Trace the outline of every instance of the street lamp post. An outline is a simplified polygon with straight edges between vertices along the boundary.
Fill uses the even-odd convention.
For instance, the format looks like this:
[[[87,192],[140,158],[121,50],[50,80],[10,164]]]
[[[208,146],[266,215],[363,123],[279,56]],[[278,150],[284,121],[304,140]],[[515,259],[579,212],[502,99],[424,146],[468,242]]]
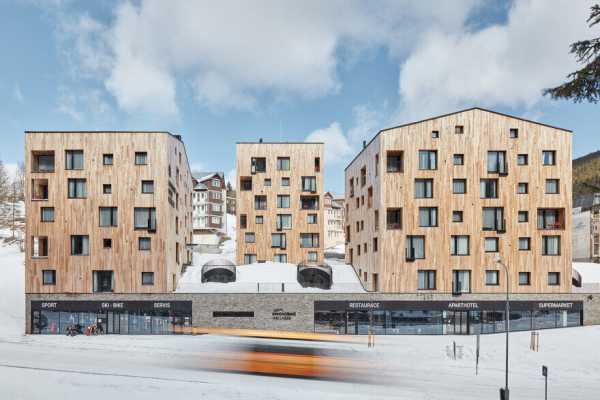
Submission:
[[[507,267],[502,261],[502,260],[498,254],[495,259],[496,263],[501,265],[504,269],[506,278],[506,294],[505,317],[505,333],[506,337],[505,360],[505,383],[504,400],[509,400],[508,376],[509,360],[509,289],[509,272]]]

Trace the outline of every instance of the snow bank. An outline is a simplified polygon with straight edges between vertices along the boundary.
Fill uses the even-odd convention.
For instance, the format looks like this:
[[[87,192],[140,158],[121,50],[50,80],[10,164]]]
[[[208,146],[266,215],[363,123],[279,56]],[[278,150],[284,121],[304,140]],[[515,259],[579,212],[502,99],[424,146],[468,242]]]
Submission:
[[[2,276],[0,280],[0,337],[20,336],[24,333],[25,323],[24,317],[25,313],[24,276],[24,253],[21,253],[17,245],[8,246],[0,245],[0,269]]]
[[[596,263],[592,263],[574,262],[573,267],[581,276],[583,284],[594,283],[600,283],[600,264]]]

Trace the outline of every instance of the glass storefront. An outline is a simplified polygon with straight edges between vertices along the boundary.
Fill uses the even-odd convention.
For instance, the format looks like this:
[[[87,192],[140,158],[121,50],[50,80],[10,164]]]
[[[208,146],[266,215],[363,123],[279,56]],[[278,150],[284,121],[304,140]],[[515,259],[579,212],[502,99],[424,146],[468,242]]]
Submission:
[[[314,325],[315,332],[360,335],[371,333],[380,335],[423,334],[437,335],[444,334],[488,334],[505,332],[505,309],[453,310],[394,309],[398,301],[386,306],[377,301],[378,307],[385,307],[390,309],[362,310],[347,310],[332,307],[328,310],[323,310],[316,306]],[[578,326],[582,325],[583,316],[580,307],[573,310],[550,309],[540,310],[533,309],[537,303],[532,302],[531,306],[532,310],[516,309],[510,311],[510,331],[521,331]],[[520,304],[519,308],[527,308],[528,304]]]
[[[94,324],[100,333],[109,334],[129,334],[142,335],[153,334],[157,335],[166,334],[185,333],[191,326],[191,302],[182,305],[175,302],[129,302],[79,302],[32,302],[32,334],[66,334],[69,327],[75,328],[78,333],[82,334]],[[53,309],[43,309],[44,305],[52,305]],[[114,307],[119,309],[101,310],[109,307]],[[168,307],[165,309],[152,309],[156,307]],[[79,311],[87,307],[88,311]]]

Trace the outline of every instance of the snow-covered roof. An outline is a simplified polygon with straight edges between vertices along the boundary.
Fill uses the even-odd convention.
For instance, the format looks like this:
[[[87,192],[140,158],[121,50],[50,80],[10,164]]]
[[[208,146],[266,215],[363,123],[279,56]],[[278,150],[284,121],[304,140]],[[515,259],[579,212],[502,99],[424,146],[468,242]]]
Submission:
[[[194,186],[194,190],[207,190],[207,186],[203,183],[198,183]]]
[[[201,282],[201,267],[196,265],[188,267],[185,273],[179,282],[177,292],[192,293],[248,293],[267,292],[306,293],[327,292],[356,293],[365,292],[353,268],[342,262],[328,261],[333,273],[333,283],[330,290],[309,287],[303,288],[297,281],[297,265],[288,263],[266,262],[236,266],[236,282],[222,283]]]
[[[223,179],[225,173],[217,171],[212,171],[214,172],[194,172],[193,175],[194,179],[195,179],[200,182],[213,178],[216,174],[220,179]]]

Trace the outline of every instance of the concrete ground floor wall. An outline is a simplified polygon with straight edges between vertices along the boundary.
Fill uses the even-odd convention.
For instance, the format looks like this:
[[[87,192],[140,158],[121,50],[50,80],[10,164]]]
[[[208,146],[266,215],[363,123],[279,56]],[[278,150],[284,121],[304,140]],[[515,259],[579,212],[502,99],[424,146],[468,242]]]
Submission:
[[[413,294],[341,293],[305,293],[301,294],[269,293],[234,294],[212,293],[122,294],[112,293],[99,294],[26,294],[26,333],[32,333],[32,303],[37,307],[52,307],[65,302],[93,302],[109,308],[123,303],[151,302],[162,309],[178,302],[191,302],[191,326],[198,327],[238,328],[313,332],[315,328],[315,303],[321,302],[353,302],[358,308],[379,306],[380,303],[395,302],[418,305],[425,310],[429,304],[448,304],[459,309],[479,306],[477,302],[501,302],[506,298],[501,294],[464,294],[460,296],[453,296],[449,294]],[[600,325],[600,293],[575,293],[571,294],[511,294],[511,302],[531,302],[536,305],[553,307],[553,302],[574,303],[583,309],[583,325]]]

